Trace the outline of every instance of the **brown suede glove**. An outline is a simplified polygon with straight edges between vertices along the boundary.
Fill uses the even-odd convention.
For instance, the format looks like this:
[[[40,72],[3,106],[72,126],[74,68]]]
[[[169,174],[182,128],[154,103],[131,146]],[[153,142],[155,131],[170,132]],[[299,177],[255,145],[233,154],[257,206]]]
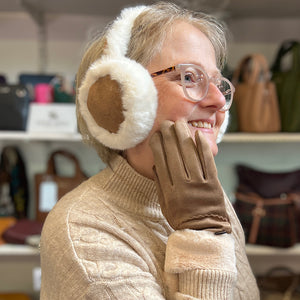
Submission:
[[[186,123],[179,121],[175,123],[166,120],[162,125],[160,131],[155,133],[152,137],[150,143],[153,152],[155,164],[154,169],[156,183],[162,212],[173,229],[177,230],[181,229],[208,230],[212,231],[218,234],[231,232],[231,226],[226,212],[222,187],[218,179],[217,172],[213,156],[210,147],[202,133],[198,130],[195,137],[196,145],[193,141]]]

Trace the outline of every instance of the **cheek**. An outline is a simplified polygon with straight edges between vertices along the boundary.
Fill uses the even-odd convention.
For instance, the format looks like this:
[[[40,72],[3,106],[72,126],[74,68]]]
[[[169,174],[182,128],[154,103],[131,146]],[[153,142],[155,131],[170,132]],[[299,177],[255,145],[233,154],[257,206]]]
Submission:
[[[183,92],[181,87],[177,85],[173,85],[175,86],[167,87],[159,86],[158,91],[158,102],[157,117],[157,121],[161,121],[168,120],[174,121],[182,119],[190,114],[193,107],[190,102],[184,101],[184,97]]]

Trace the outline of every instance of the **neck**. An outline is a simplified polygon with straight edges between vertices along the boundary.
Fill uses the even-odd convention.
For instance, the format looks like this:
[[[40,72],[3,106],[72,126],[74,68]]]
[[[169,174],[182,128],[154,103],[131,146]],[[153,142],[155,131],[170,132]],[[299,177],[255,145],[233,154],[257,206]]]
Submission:
[[[124,156],[132,168],[133,168],[140,174],[150,179],[154,179],[153,169],[153,165],[154,165],[152,152],[149,148],[143,149],[143,145],[139,145],[135,147],[130,149],[127,149]]]

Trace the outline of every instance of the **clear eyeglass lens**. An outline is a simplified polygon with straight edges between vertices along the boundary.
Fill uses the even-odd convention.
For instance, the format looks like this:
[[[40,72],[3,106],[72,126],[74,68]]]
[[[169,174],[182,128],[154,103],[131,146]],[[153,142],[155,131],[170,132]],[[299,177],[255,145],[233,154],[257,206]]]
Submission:
[[[186,93],[191,100],[196,101],[200,101],[205,97],[209,87],[209,81],[216,85],[225,98],[226,104],[222,110],[226,110],[230,107],[232,100],[233,95],[232,87],[228,79],[222,77],[220,78],[213,78],[209,79],[207,75],[199,68],[193,66],[189,66],[184,69],[183,83]]]
[[[231,86],[228,80],[221,79],[218,85],[217,85],[220,91],[224,96],[226,101],[226,104],[231,102],[232,95],[232,91]]]
[[[187,68],[186,67],[184,74],[184,83],[186,90],[186,91],[190,98],[194,100],[195,101],[201,100],[204,96],[206,92],[207,88],[207,76],[203,73],[201,69],[199,69],[195,68],[191,66]]]

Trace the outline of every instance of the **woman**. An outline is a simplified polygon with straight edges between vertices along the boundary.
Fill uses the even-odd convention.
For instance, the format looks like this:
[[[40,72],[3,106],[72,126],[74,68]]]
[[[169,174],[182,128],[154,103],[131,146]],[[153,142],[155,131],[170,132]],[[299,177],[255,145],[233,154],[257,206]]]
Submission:
[[[88,48],[82,60],[77,77],[77,110],[79,127],[84,139],[95,147],[107,168],[85,182],[61,199],[50,213],[44,225],[41,242],[41,258],[42,276],[41,299],[259,299],[257,287],[245,254],[243,231],[228,199],[224,193],[218,180],[213,157],[218,151],[217,143],[226,129],[229,108],[232,100],[233,87],[220,73],[225,58],[226,44],[223,27],[212,17],[198,13],[189,12],[169,3],[158,3],[151,6],[125,9],[117,20],[97,39]]]

